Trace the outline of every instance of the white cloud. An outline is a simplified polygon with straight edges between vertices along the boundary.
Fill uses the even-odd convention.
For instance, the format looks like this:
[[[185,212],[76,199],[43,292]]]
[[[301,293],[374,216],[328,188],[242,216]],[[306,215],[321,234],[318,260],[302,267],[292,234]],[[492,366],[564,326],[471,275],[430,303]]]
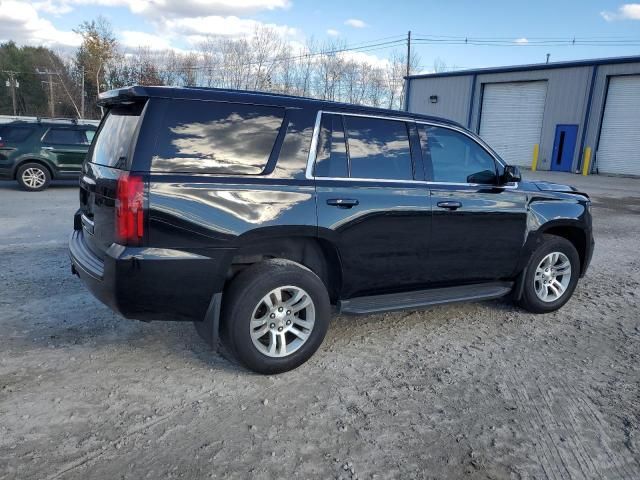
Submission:
[[[329,29],[326,31],[327,35],[332,36],[339,36],[340,34],[341,33],[337,30],[333,29]]]
[[[53,12],[65,9],[65,13],[71,10],[72,6],[83,5],[96,5],[110,7],[128,7],[133,14],[140,14],[150,18],[165,18],[196,17],[214,15],[220,16],[235,15],[245,15],[267,10],[284,9],[289,8],[291,0],[44,0],[39,3],[46,4],[47,11]]]
[[[529,40],[527,38],[523,37],[516,39],[513,41],[517,44],[528,44],[529,42]]]
[[[156,35],[144,32],[127,30],[119,32],[119,40],[125,47],[134,48],[141,47],[148,48],[151,50],[166,50],[172,48],[171,43],[169,38]]]
[[[38,2],[33,2],[32,5],[36,10],[41,11],[58,16],[68,13],[74,9],[71,6],[65,3],[59,3],[52,0],[46,0]]]
[[[259,27],[267,27],[271,28],[279,34],[283,36],[290,36],[296,33],[295,29],[284,25],[266,24],[250,19],[244,19],[233,16],[226,17],[218,16],[182,18],[165,21],[164,28],[173,34],[185,35],[189,41],[196,43],[208,36],[220,36],[241,37],[250,35]]]
[[[73,32],[58,30],[50,21],[40,17],[35,7],[27,3],[11,0],[0,0],[0,24],[2,28],[0,32],[0,41],[12,40],[19,44],[54,46],[78,46],[81,42],[81,36]]]
[[[640,3],[631,3],[620,6],[616,12],[604,11],[600,12],[600,14],[605,20],[609,22],[617,20],[640,20]]]
[[[345,25],[350,26],[354,28],[363,28],[367,26],[367,25],[363,20],[357,19],[349,19],[344,22]]]
[[[385,68],[390,65],[390,61],[387,59],[380,58],[375,55],[364,52],[352,51],[347,51],[337,54],[346,60],[350,60],[354,61],[358,63],[365,63],[377,68]]]

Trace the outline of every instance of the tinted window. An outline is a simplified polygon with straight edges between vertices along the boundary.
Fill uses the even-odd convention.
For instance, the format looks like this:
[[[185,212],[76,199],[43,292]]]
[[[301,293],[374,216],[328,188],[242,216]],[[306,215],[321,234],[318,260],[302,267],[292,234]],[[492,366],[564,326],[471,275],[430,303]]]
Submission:
[[[496,183],[496,167],[493,157],[473,139],[459,132],[446,128],[427,126],[421,126],[420,131],[421,141],[427,160],[430,158],[433,169],[433,181],[467,183]]]
[[[53,144],[86,144],[86,138],[83,131],[69,128],[50,128],[45,135],[42,142]]]
[[[329,177],[340,178],[349,176],[343,123],[341,115],[323,115],[322,120],[319,141],[318,153],[316,158],[315,175],[319,177]]]
[[[27,127],[9,126],[0,127],[0,139],[6,142],[21,142],[27,139],[33,130],[33,129]]]
[[[166,116],[158,139],[156,153],[152,160],[152,170],[159,171],[206,173],[260,174],[264,169],[272,150],[284,116],[284,110],[280,108],[241,104],[195,101],[173,102]]]
[[[97,134],[93,149],[91,156],[91,161],[97,164],[122,168],[126,167],[132,142],[139,119],[141,107],[135,107],[132,109],[111,109],[107,114]]]
[[[413,174],[411,154],[407,128],[405,123],[400,121],[350,116],[344,116],[347,138],[352,178],[363,178],[386,179],[409,180],[413,179]]]

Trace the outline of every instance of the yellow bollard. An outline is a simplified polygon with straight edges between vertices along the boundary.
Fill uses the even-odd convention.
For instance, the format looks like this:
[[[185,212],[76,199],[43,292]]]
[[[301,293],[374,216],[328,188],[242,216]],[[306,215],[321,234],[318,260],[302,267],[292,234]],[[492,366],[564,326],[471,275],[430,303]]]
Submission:
[[[535,144],[533,150],[533,156],[531,168],[532,172],[537,170],[537,166],[539,153],[539,144]]]
[[[590,172],[591,154],[592,152],[591,147],[586,147],[584,150],[583,163],[582,174],[583,176],[587,176]]]

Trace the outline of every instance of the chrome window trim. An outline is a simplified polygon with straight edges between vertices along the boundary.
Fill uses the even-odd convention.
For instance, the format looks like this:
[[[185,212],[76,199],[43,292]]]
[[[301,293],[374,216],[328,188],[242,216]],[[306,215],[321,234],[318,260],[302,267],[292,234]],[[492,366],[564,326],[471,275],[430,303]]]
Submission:
[[[481,184],[457,182],[439,182],[420,180],[408,180],[365,178],[343,177],[314,177],[313,170],[316,160],[322,114],[332,115],[355,116],[361,117],[382,119],[416,123],[451,129],[463,134],[479,145],[497,162],[504,167],[506,165],[494,155],[486,144],[481,139],[477,139],[461,128],[436,122],[406,117],[385,116],[379,115],[318,110],[316,117],[305,173],[305,178],[311,180],[323,180],[353,182],[364,182],[414,184],[425,185],[443,185],[456,186],[485,187],[490,184]],[[518,182],[511,184],[500,185],[501,188],[514,189],[518,187]]]

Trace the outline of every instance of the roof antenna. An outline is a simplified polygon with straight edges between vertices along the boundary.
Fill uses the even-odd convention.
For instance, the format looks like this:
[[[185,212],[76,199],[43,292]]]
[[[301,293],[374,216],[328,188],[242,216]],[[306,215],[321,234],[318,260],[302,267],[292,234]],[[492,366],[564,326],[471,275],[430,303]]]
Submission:
[[[550,53],[547,53],[546,56],[546,62],[548,65],[550,57]]]

